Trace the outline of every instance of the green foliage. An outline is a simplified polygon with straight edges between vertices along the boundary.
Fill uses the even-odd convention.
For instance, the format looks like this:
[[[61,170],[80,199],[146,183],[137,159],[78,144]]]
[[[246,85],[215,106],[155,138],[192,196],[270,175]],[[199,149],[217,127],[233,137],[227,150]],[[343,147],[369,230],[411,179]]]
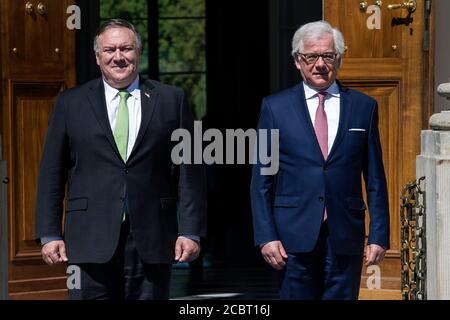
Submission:
[[[160,17],[178,17],[182,16],[185,17],[190,16],[203,17],[205,14],[205,0],[159,0],[159,13]]]
[[[196,119],[201,119],[206,113],[206,74],[169,74],[167,75],[161,75],[160,80],[165,83],[180,87],[184,90],[187,96],[189,102],[193,110]]]
[[[159,48],[159,60],[160,80],[163,82],[183,88],[187,95],[197,118],[201,118],[206,112],[206,77],[205,38],[205,13],[205,0],[158,0],[159,14],[160,19],[158,24],[159,32],[158,44]],[[100,16],[101,22],[111,18],[122,18],[133,23],[142,36],[143,52],[141,56],[140,73],[146,76],[149,68],[148,53],[148,33],[147,0],[100,0]],[[175,17],[182,18],[194,17],[199,19],[169,19]],[[175,72],[178,74],[166,74]],[[189,72],[197,72],[193,74]]]
[[[172,72],[205,71],[206,64],[205,57],[205,23],[204,19],[197,20],[189,20],[181,19],[179,20],[160,20],[159,25],[159,68],[160,72]]]
[[[205,41],[205,19],[182,19],[189,17],[204,17],[205,13],[205,0],[159,0],[159,14],[166,19],[159,20],[159,72],[166,73],[176,72],[184,74],[165,74],[160,76],[161,81],[183,88],[187,95],[194,112],[197,119],[201,119],[206,113],[206,66],[205,49],[206,45]],[[189,74],[189,72],[204,72],[202,73]],[[172,17],[181,17],[178,19],[169,19]]]
[[[100,0],[100,16],[102,19],[113,18],[120,18],[132,21],[137,18],[147,18],[147,0],[135,0],[131,1],[127,0]]]

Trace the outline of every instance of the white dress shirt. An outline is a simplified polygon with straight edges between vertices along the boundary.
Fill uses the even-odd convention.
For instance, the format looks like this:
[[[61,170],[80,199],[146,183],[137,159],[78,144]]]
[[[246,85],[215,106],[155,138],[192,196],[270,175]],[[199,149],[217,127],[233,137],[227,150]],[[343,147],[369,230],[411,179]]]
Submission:
[[[331,86],[325,90],[328,94],[325,98],[324,105],[324,109],[327,116],[328,132],[328,153],[330,153],[332,147],[336,137],[339,123],[340,111],[340,94],[338,85],[334,81]],[[313,125],[315,121],[315,116],[319,103],[318,95],[317,94],[319,91],[311,87],[304,82],[303,83],[305,97],[310,117]]]
[[[127,158],[129,157],[135,143],[139,130],[141,122],[141,92],[139,86],[139,75],[136,78],[127,89],[130,94],[127,100],[129,119],[129,129],[127,151]],[[116,117],[118,109],[120,98],[118,94],[119,90],[112,87],[104,80],[103,80],[105,91],[105,98],[108,116],[112,132],[114,132],[116,121]]]

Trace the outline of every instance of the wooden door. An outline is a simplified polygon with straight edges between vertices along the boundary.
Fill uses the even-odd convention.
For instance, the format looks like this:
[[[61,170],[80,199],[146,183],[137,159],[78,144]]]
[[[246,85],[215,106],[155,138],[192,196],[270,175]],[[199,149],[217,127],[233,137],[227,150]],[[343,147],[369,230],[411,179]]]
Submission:
[[[10,299],[32,299],[63,298],[67,297],[66,288],[65,266],[50,267],[44,264],[41,258],[40,247],[34,240],[35,219],[34,214],[36,186],[40,158],[49,117],[56,95],[64,88],[75,85],[75,31],[66,28],[66,21],[70,15],[65,11],[75,2],[70,0],[47,0],[43,1],[33,0],[0,0],[1,27],[1,55],[2,71],[1,86],[2,90],[1,111],[2,156],[7,161],[8,189],[8,294]]]
[[[409,15],[409,11],[405,9],[389,10],[387,5],[403,3],[397,0],[383,0],[380,9],[371,7],[369,12],[360,8],[360,1],[352,0],[324,0],[324,19],[342,31],[347,48],[338,77],[344,84],[373,96],[379,103],[379,125],[385,169],[388,183],[391,231],[391,246],[381,267],[381,290],[367,290],[367,277],[375,274],[371,270],[369,274],[364,266],[361,284],[361,299],[401,299],[400,286],[401,265],[400,260],[400,226],[399,209],[402,186],[409,181],[415,179],[415,158],[420,152],[420,131],[427,126],[432,106],[432,84],[430,80],[430,60],[432,56],[432,8],[424,7],[432,2],[424,0],[418,0],[416,10]],[[374,11],[380,12],[379,30],[374,20],[369,20],[369,26],[376,28],[369,29],[367,20],[376,18]],[[367,0],[368,5],[372,5],[376,1]]]

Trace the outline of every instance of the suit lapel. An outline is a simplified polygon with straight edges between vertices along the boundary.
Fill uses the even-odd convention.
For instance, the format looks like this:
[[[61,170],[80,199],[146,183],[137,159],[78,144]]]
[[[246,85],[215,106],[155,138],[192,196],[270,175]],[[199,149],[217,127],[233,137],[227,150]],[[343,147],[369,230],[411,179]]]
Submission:
[[[294,96],[293,97],[294,101],[293,106],[295,112],[300,120],[300,126],[298,127],[304,128],[304,132],[308,137],[312,144],[316,145],[315,146],[317,158],[319,161],[323,162],[324,160],[315,132],[313,124],[311,120],[311,117],[309,113],[307,105],[303,86],[303,82],[293,88],[294,92]]]
[[[122,159],[116,145],[111,128],[108,117],[106,103],[105,98],[104,87],[102,78],[99,78],[96,82],[95,81],[89,91],[88,98],[93,112],[105,134],[114,151],[120,159]]]
[[[150,80],[146,80],[145,82],[141,83],[140,87],[141,95],[141,122],[137,137],[131,153],[128,158],[128,161],[132,160],[133,157],[136,153],[140,143],[141,143],[153,115],[158,97],[158,93],[155,87]]]

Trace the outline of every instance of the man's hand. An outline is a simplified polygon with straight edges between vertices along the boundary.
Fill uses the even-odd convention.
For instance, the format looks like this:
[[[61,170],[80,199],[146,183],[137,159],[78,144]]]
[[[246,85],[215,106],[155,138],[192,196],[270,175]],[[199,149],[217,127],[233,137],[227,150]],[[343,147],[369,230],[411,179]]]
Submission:
[[[200,250],[200,246],[197,242],[185,237],[178,237],[175,247],[175,260],[178,262],[190,262],[194,260],[199,256]]]
[[[285,267],[286,263],[285,261],[288,257],[282,245],[281,241],[272,241],[265,244],[261,247],[261,252],[263,257],[267,263],[277,270],[281,270]]]
[[[65,245],[63,240],[55,240],[49,242],[42,246],[41,252],[43,259],[48,265],[52,266],[54,265],[63,263],[68,261],[68,259],[66,253]]]
[[[376,244],[371,244],[366,247],[366,266],[375,265],[379,264],[382,260],[384,257],[386,251],[387,250],[382,247]]]

